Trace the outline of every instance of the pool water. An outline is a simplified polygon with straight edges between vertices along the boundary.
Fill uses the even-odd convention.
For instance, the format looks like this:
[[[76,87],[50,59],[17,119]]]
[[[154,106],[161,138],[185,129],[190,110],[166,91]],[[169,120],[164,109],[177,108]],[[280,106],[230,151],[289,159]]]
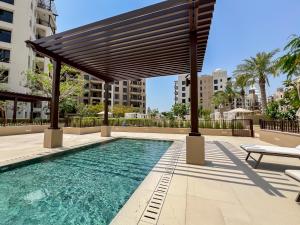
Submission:
[[[104,144],[94,145],[73,153],[15,169],[0,173],[0,225],[61,225],[76,224],[85,225],[89,224],[102,225],[109,224],[113,218],[165,152],[172,142],[164,141],[121,139]]]

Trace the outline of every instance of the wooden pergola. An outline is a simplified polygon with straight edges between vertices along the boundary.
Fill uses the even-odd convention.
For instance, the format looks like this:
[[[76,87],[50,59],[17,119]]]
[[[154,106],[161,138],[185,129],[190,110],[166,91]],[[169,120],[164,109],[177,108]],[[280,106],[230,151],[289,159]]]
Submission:
[[[105,81],[105,107],[104,124],[108,126],[108,83],[118,80],[138,80],[144,78],[182,74],[190,74],[191,106],[191,136],[199,136],[198,125],[198,114],[197,73],[202,69],[214,8],[215,0],[169,0],[163,2],[83,26],[34,41],[26,41],[27,45],[40,54],[52,58],[54,62],[53,85],[51,115],[51,129],[58,129],[59,76],[62,62]]]
[[[19,93],[6,91],[0,91],[0,101],[12,101],[14,102],[13,109],[13,122],[16,122],[17,107],[17,103],[20,102],[24,102],[31,103],[30,106],[31,106],[30,113],[30,122],[34,121],[33,120],[33,104],[37,102],[41,102],[45,101],[46,102],[50,102],[51,100],[51,98],[47,97],[32,95]]]

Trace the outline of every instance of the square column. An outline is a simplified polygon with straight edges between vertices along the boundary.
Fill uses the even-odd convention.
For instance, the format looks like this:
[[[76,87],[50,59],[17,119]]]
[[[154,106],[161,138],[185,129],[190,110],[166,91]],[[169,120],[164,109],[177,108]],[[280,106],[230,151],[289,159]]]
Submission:
[[[109,84],[106,82],[105,81],[104,87],[105,91],[104,96],[105,94],[104,107],[104,116],[103,125],[101,127],[101,136],[104,137],[110,137],[111,135],[111,129],[109,125],[108,116],[108,106],[109,90]]]
[[[60,129],[58,125],[59,119],[59,100],[60,90],[59,92],[60,86],[60,80],[61,64],[61,60],[57,60],[53,62],[53,67],[52,88],[51,108],[50,119],[50,127],[44,131],[44,147],[47,148],[54,148],[61,147],[63,142],[63,133],[62,129]]]
[[[205,143],[204,139],[199,132],[198,123],[198,79],[197,56],[197,30],[198,4],[197,6],[194,0],[189,12],[190,22],[190,102],[191,124],[191,131],[186,138],[186,164],[204,165],[205,159],[205,148],[204,143]]]

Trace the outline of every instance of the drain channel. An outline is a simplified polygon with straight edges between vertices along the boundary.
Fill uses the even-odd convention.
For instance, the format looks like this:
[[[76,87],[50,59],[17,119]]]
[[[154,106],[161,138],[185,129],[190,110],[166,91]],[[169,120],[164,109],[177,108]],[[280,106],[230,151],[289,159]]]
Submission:
[[[150,199],[147,206],[142,215],[140,219],[140,222],[144,222],[150,224],[157,224],[163,205],[164,202],[172,179],[173,174],[177,164],[179,158],[181,154],[182,148],[181,144],[176,144],[173,148],[168,150],[164,156],[160,159],[168,158],[166,159],[170,162],[165,166],[164,167],[164,171],[159,181],[157,186]]]

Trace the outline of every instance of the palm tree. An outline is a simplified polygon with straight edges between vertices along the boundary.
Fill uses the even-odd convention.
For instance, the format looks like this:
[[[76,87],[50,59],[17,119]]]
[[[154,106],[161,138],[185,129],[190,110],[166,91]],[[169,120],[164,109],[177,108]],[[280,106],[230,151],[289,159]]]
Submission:
[[[245,108],[246,104],[245,100],[246,90],[245,92],[246,87],[250,84],[250,76],[246,74],[239,74],[234,72],[234,73],[236,77],[235,83],[235,87],[239,89],[239,95],[241,96],[242,102],[242,108]]]
[[[268,76],[271,75],[277,75],[277,69],[278,67],[273,59],[274,55],[278,52],[278,49],[277,49],[270,52],[263,52],[257,53],[255,57],[250,57],[249,59],[245,59],[243,63],[237,66],[237,69],[234,71],[239,74],[249,75],[250,76],[253,83],[258,82],[260,88],[261,98],[261,105],[262,113],[265,113],[267,105],[266,88],[266,84],[270,85],[269,84]]]
[[[284,49],[287,53],[278,59],[278,66],[281,70],[282,72],[287,74],[287,80],[291,79],[293,75],[298,76],[300,76],[300,34],[299,36],[293,35],[291,39]]]
[[[219,91],[215,92],[212,98],[212,101],[213,105],[219,108],[224,106],[227,102],[227,98],[224,91]]]
[[[234,88],[234,86],[232,82],[230,81],[228,81],[226,85],[224,93],[230,108],[230,109],[234,108],[232,107],[234,99],[238,96],[238,94]]]

